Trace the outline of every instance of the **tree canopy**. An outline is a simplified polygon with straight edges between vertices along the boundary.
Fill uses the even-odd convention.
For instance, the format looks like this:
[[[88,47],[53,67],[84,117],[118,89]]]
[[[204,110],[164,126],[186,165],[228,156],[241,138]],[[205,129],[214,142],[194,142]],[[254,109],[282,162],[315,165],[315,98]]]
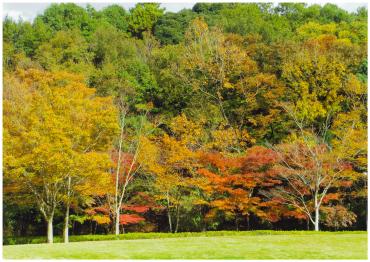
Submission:
[[[4,91],[3,95],[4,203],[4,236],[41,234],[48,229],[50,242],[53,233],[62,233],[68,240],[68,229],[74,234],[99,233],[119,233],[130,231],[180,231],[270,229],[366,229],[367,212],[367,9],[363,8],[351,13],[333,4],[313,5],[297,3],[197,3],[191,8],[169,13],[157,3],[140,3],[127,11],[117,3],[96,11],[90,4],[84,7],[71,3],[54,3],[30,22],[5,17],[3,23],[3,45]],[[18,216],[29,214],[28,220],[19,221]]]

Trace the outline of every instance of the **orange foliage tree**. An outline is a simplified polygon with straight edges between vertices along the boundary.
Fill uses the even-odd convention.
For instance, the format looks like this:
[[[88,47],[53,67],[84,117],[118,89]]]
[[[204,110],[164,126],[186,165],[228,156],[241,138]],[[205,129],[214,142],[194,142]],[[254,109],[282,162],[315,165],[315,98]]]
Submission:
[[[258,192],[262,189],[267,189],[281,182],[276,178],[276,172],[271,168],[277,159],[276,154],[271,150],[260,146],[256,146],[249,149],[245,156],[228,157],[217,153],[203,153],[200,158],[200,162],[204,165],[198,171],[206,180],[200,185],[206,194],[211,208],[208,217],[214,217],[219,210],[224,214],[226,219],[234,219],[236,228],[238,231],[240,219],[244,218],[249,219],[251,213],[264,220],[274,220],[274,217],[270,216],[267,206],[263,203],[263,196]]]

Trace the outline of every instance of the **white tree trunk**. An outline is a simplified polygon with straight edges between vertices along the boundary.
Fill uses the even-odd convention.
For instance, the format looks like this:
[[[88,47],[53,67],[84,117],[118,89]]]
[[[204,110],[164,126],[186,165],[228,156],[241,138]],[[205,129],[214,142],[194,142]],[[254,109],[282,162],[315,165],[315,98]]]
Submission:
[[[318,197],[319,192],[318,191],[319,186],[316,186],[316,188],[314,198],[315,217],[314,225],[315,231],[319,231],[319,215],[320,217],[319,210],[319,206],[320,208]]]
[[[169,193],[168,190],[166,195],[167,197],[167,212],[169,224],[169,228],[171,233],[172,233],[172,223],[170,209]]]
[[[121,163],[122,146],[124,129],[124,118],[122,118],[120,123],[121,127],[119,143],[118,159],[117,164],[116,174],[115,187],[115,218],[116,216],[115,225],[115,235],[119,235],[119,228],[120,212],[119,195],[119,179]]]
[[[115,228],[115,235],[119,235],[120,231],[119,232],[120,218],[120,210],[118,206],[116,209],[116,213]]]
[[[319,211],[319,207],[315,207],[315,231],[319,231],[319,222],[320,218],[319,220],[320,216]]]
[[[53,243],[53,217],[50,217],[47,221],[47,243]]]

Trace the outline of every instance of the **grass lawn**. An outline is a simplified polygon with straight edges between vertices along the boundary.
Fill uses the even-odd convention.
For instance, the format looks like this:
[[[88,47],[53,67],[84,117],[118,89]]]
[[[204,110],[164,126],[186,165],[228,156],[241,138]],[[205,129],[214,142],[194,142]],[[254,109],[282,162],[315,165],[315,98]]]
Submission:
[[[138,239],[122,240],[74,242],[67,244],[60,243],[50,244],[35,244],[3,246],[3,257],[7,259],[130,259],[367,259],[367,232],[291,232],[264,232],[252,231],[250,232],[235,232],[228,234],[210,236],[194,235],[187,237],[182,236],[169,238]]]

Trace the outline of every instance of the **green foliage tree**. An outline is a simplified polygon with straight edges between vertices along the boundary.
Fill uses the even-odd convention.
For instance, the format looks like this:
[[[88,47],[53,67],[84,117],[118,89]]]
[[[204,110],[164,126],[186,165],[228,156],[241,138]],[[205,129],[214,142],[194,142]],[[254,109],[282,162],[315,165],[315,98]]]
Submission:
[[[128,28],[128,19],[129,15],[127,11],[122,7],[121,6],[116,4],[117,5],[111,5],[107,7],[100,11],[102,18],[108,21],[108,23],[112,25],[117,29],[123,32],[127,32]]]
[[[163,14],[164,10],[160,8],[159,4],[155,3],[145,3],[141,4],[139,3],[134,8],[130,10],[130,15],[128,25],[129,30],[132,35],[140,38],[143,36],[143,32],[147,31],[152,32],[155,24],[158,20]]]
[[[166,12],[163,16],[159,18],[155,25],[154,32],[155,37],[164,45],[177,44],[183,42],[186,29],[188,26],[190,21],[195,18],[195,14],[189,10],[185,9],[177,13]]]
[[[86,74],[92,70],[92,54],[88,52],[89,46],[84,37],[80,33],[77,29],[70,31],[60,31],[56,33],[54,37],[47,42],[43,44],[37,49],[36,54],[36,58],[40,65],[47,70],[53,71],[66,70],[76,73]]]
[[[48,26],[54,32],[65,30],[69,30],[76,29],[80,30],[82,35],[86,37],[90,35],[94,31],[95,27],[95,21],[90,17],[88,12],[84,8],[77,5],[73,3],[63,3],[59,4],[52,4],[45,10],[43,14],[38,16],[35,21],[40,20]]]

